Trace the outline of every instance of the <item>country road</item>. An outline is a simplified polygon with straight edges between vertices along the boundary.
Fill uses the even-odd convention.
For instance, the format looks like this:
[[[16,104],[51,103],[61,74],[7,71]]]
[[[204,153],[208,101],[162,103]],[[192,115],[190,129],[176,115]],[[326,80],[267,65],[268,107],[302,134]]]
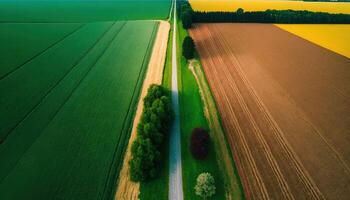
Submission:
[[[182,200],[183,198],[182,176],[181,157],[181,137],[180,132],[179,109],[178,89],[177,78],[177,64],[176,45],[177,47],[176,38],[176,32],[177,34],[176,26],[177,22],[176,21],[176,0],[174,0],[173,3],[173,27],[172,50],[172,86],[171,90],[172,94],[172,104],[175,114],[175,118],[174,123],[172,127],[170,135],[169,168],[169,200]]]

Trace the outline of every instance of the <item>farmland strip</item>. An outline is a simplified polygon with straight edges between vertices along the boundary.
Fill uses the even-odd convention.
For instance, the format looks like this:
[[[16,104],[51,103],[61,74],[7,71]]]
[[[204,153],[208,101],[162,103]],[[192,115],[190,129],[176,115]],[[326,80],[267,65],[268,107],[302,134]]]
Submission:
[[[248,119],[247,121],[251,123],[253,130],[252,131],[259,140],[261,145],[264,150],[263,152],[271,168],[277,179],[277,181],[282,191],[283,199],[294,199],[293,195],[292,195],[289,187],[284,177],[281,172],[276,160],[272,153],[270,148],[262,135],[262,131],[253,117],[249,109],[247,104],[244,100],[243,96],[240,91],[238,87],[238,82],[232,75],[228,69],[228,65],[226,65],[221,57],[219,57],[221,64],[223,72],[227,79],[228,83],[230,83],[231,88],[235,93],[243,111]],[[218,46],[223,47],[225,43],[221,37],[218,41]],[[209,28],[205,30],[211,35]],[[223,48],[223,51],[227,53],[227,49]],[[215,34],[219,35],[218,33]],[[212,30],[215,31],[215,29]]]
[[[0,162],[5,164],[0,166],[0,182],[4,177],[15,165],[20,158],[39,136],[45,128],[73,94],[83,80],[94,67],[100,58],[110,45],[112,40],[116,37],[124,25],[125,23],[118,22],[111,25],[100,39],[96,45],[92,48],[84,59],[61,81],[58,84],[30,113],[13,131],[9,138],[0,146]],[[18,141],[22,141],[22,143],[18,145]]]
[[[79,30],[85,25],[83,24],[81,24],[81,25],[74,29],[72,31],[60,38],[56,41],[51,44],[50,45],[28,59],[26,60],[22,63],[20,65],[11,67],[12,69],[7,70],[9,71],[4,71],[3,72],[4,68],[1,68],[0,77],[0,81],[11,74],[18,70],[25,65],[41,55],[48,50],[58,44],[62,41],[75,33]]]
[[[117,148],[114,153],[113,160],[112,164],[110,165],[110,169],[108,174],[104,192],[103,195],[106,199],[113,199],[115,195],[116,190],[116,186],[119,174],[119,172],[122,167],[124,159],[119,158],[119,154],[124,156],[128,142],[128,139],[130,136],[132,128],[132,121],[134,117],[137,108],[136,106],[139,99],[144,77],[147,70],[148,63],[151,54],[156,34],[158,29],[159,24],[158,22],[154,24],[153,28],[142,62],[141,69],[138,75],[136,85],[133,90],[132,97],[128,109],[127,114],[123,122],[123,127],[120,135],[123,136],[118,140],[117,146],[121,146],[126,148]],[[118,150],[122,150],[119,153]]]
[[[247,199],[248,198],[249,200],[251,195],[255,196],[256,195],[263,199],[269,199],[268,194],[265,185],[262,181],[261,175],[252,156],[252,153],[248,146],[247,142],[245,138],[237,120],[237,117],[231,106],[229,99],[222,84],[220,84],[219,75],[215,68],[209,66],[216,66],[213,60],[209,53],[209,48],[206,47],[206,44],[199,43],[200,49],[203,48],[203,55],[201,50],[201,57],[207,59],[203,62],[204,70],[205,70],[209,80],[213,80],[213,85],[210,85],[215,96],[219,95],[219,96],[223,97],[224,102],[220,101],[217,101],[219,106],[231,112],[222,112],[222,119],[228,118],[232,119],[235,126],[231,127],[231,125],[227,124],[223,121],[224,124],[232,128],[226,130],[235,130],[239,137],[240,141],[242,148],[245,152],[245,156],[240,156],[238,157],[247,159],[245,162],[251,167],[247,168],[237,167],[240,169],[239,171],[243,181],[242,181],[244,185],[250,184],[252,183],[244,178],[248,175],[242,175],[249,170],[253,177],[253,180],[258,182],[258,184],[254,184],[257,186],[258,190],[254,187],[250,187],[254,191],[249,191],[247,187],[244,187]],[[201,38],[201,36],[197,29],[194,29],[190,32],[197,37]],[[231,135],[227,135],[230,141],[231,148],[233,144],[232,141],[233,139]],[[241,151],[235,151],[233,152],[241,153]],[[226,116],[227,113],[230,116]],[[242,166],[239,163],[238,166]]]
[[[226,75],[230,74],[227,70],[225,71],[226,66],[223,61],[219,56],[218,58],[217,58],[219,62],[217,65],[221,66],[220,69],[225,70],[220,74],[224,74],[228,83],[230,83],[229,85],[231,89],[231,90],[235,91],[236,96],[239,104],[246,116],[246,122],[249,122],[251,130],[251,132],[255,134],[259,140],[261,148],[265,149],[266,150],[262,151],[266,158],[270,166],[272,171],[275,175],[277,182],[280,186],[280,188],[283,192],[280,193],[285,197],[282,198],[287,199],[293,199],[293,195],[291,195],[290,190],[280,171],[278,166],[267,145],[265,140],[260,136],[261,132],[256,123],[252,117],[248,109],[246,104],[244,102],[243,98],[237,88],[236,83],[232,83],[231,78]],[[208,43],[211,44],[211,49],[220,49],[220,48],[216,46],[211,42]],[[207,28],[205,31],[208,35],[207,37],[211,38],[212,36]],[[246,127],[245,130],[249,130],[250,129]],[[219,51],[218,53],[214,53],[219,55]]]
[[[205,73],[217,103],[234,157],[239,158],[238,167],[245,192],[252,195],[246,198],[264,199],[260,194],[259,184],[253,174],[252,165],[248,163],[247,152],[243,147],[241,137],[245,138],[261,176],[269,198],[284,199],[291,197],[297,199],[347,199],[346,192],[349,188],[349,169],[347,156],[348,152],[349,108],[348,92],[349,60],[278,29],[271,25],[251,24],[198,24],[190,30],[199,52]],[[267,38],[263,40],[255,36],[258,34]],[[242,132],[242,137],[239,132],[238,127]]]
[[[249,82],[242,71],[241,65],[232,51],[227,44],[228,44],[221,32],[217,30],[216,34],[222,37],[220,41],[224,41],[221,44],[229,55],[231,62],[235,67],[231,68],[231,72],[236,71],[241,79],[245,85],[245,87],[256,104],[258,108],[263,115],[267,123],[274,134],[277,141],[281,146],[287,157],[286,161],[292,161],[291,166],[293,166],[296,171],[301,183],[303,183],[307,190],[307,194],[310,194],[313,199],[322,199],[324,198],[322,194],[308,173],[299,160],[299,159],[287,141],[283,136],[283,133],[265,107],[262,102],[259,98]]]
[[[149,40],[156,22],[128,22],[115,40],[99,60],[96,65],[83,81],[77,89],[40,136],[26,152],[12,171],[0,184],[0,192],[4,198],[17,199],[29,198],[34,199],[104,199],[103,195],[109,171],[115,152],[122,152],[125,147],[118,145],[118,140],[122,138],[123,121],[129,109],[130,102],[142,65],[143,57],[146,53]],[[130,53],[129,49],[139,49]],[[20,173],[26,171],[25,175]],[[119,155],[119,159],[123,156]],[[20,189],[20,193],[16,192]]]
[[[239,77],[235,76],[232,78],[236,81],[239,81],[240,80],[239,76],[237,76]],[[217,46],[219,47],[213,47],[210,49],[221,49],[225,46],[219,46],[221,47]],[[215,66],[221,66],[220,69],[224,68],[227,66],[223,64],[220,65],[219,63],[218,65]],[[228,55],[226,54],[230,52],[225,52],[227,53],[220,53],[222,54],[214,53],[217,55]],[[230,72],[226,71],[225,73],[225,71],[221,74],[227,75],[225,74],[230,74]],[[283,195],[286,193],[284,192],[281,194]],[[209,38],[213,38],[212,36],[210,37],[206,37]],[[218,34],[214,35],[217,36],[218,36]],[[248,102],[250,101],[245,100]],[[220,41],[220,39],[217,40]],[[229,65],[231,65],[230,62]],[[260,139],[262,139],[261,136]],[[269,187],[270,189],[272,188],[270,187]],[[240,123],[243,124],[245,123]],[[221,45],[223,45],[222,43]],[[234,64],[233,66],[235,66]],[[254,110],[253,108],[252,110]],[[259,138],[258,136],[257,138]],[[225,51],[225,48],[224,49]]]
[[[32,62],[28,63],[29,66],[23,67],[15,73],[1,80],[0,81],[0,92],[7,95],[0,98],[0,110],[3,110],[0,114],[0,123],[1,127],[0,132],[0,142],[1,144],[9,132],[42,100],[57,84],[61,80],[84,58],[88,51],[88,49],[92,47],[110,24],[111,23],[98,23],[94,24],[89,24],[79,31],[69,37],[58,45],[43,54]],[[18,80],[21,80],[22,84],[18,84]],[[84,34],[84,38],[80,36]],[[67,46],[72,48],[67,49]],[[62,59],[64,55],[65,59]]]

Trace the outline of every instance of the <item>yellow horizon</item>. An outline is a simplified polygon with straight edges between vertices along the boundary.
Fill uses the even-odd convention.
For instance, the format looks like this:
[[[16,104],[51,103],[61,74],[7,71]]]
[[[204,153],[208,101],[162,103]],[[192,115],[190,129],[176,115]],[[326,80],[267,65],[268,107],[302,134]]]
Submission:
[[[246,11],[264,11],[268,9],[283,10],[289,9],[296,10],[306,10],[318,12],[341,13],[346,14],[350,14],[350,2],[310,2],[298,1],[264,0],[189,0],[192,7],[196,11],[235,11],[239,8],[243,8]]]

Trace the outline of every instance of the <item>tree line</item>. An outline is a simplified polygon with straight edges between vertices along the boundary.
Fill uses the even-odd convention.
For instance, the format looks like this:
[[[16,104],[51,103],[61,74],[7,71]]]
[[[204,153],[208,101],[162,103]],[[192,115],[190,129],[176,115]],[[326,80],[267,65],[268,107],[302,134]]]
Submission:
[[[137,136],[131,147],[131,153],[132,157],[129,163],[130,167],[130,179],[136,182],[149,180],[156,177],[160,169],[161,157],[162,159],[161,150],[161,146],[164,139],[169,131],[173,117],[173,111],[171,105],[170,92],[163,87],[162,86],[153,84],[149,88],[143,103],[144,107],[141,116],[140,121],[137,127]]]
[[[236,22],[259,23],[275,23],[298,24],[350,24],[350,14],[334,14],[323,12],[300,11],[290,10],[274,10],[258,11],[244,12],[243,9],[239,9],[235,12],[192,12],[192,21],[197,23],[206,22]]]
[[[305,11],[287,10],[271,10],[269,9],[265,11],[253,11],[245,12],[241,7],[235,12],[202,12],[194,11],[191,6],[187,1],[179,1],[178,12],[183,24],[183,28],[187,29],[191,27],[192,23],[225,22],[233,22],[256,23],[273,23],[296,24],[350,24],[350,14],[335,14],[323,12],[315,12],[304,10]]]

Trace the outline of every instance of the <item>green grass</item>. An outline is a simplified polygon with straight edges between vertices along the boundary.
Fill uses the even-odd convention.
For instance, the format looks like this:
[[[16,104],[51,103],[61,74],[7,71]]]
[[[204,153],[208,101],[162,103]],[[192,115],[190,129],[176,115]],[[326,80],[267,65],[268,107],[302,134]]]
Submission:
[[[173,32],[171,27],[169,34],[169,38],[167,48],[167,52],[165,64],[163,75],[162,85],[166,88],[170,90],[171,90],[171,84],[172,68],[172,42]],[[168,22],[170,23],[172,27],[172,21]]]
[[[86,22],[105,21],[126,20],[165,19],[168,17],[171,1],[169,0],[93,0],[87,1],[79,0],[57,1],[50,0],[42,1],[29,1],[21,0],[19,1],[0,1],[0,22]]]
[[[13,112],[7,112],[8,115],[22,116],[21,123],[17,124],[10,120],[6,122],[17,125],[6,132],[8,136],[0,145],[0,195],[2,199],[109,199],[113,196],[118,173],[123,160],[123,156],[130,132],[131,124],[143,79],[157,27],[157,22],[134,21],[125,23],[99,23],[86,25],[73,35],[70,42],[61,41],[54,52],[45,54],[45,59],[39,57],[34,60],[32,66],[26,66],[16,71],[1,81],[1,102],[5,102],[12,107]],[[2,111],[1,116],[1,124],[7,116]],[[22,105],[20,109],[15,109],[17,105]],[[17,92],[11,91],[16,88]],[[10,100],[16,101],[11,104]],[[45,74],[46,70],[51,72]]]
[[[223,175],[219,168],[213,144],[211,144],[209,153],[205,160],[202,161],[194,160],[189,150],[189,143],[192,129],[196,127],[202,127],[208,129],[208,125],[203,112],[203,106],[199,92],[199,89],[195,79],[192,73],[188,68],[188,64],[186,60],[182,55],[182,42],[185,36],[188,36],[187,31],[182,28],[181,20],[178,24],[178,35],[177,42],[178,46],[177,50],[178,60],[178,68],[180,107],[180,112],[182,152],[183,189],[185,199],[201,199],[194,193],[194,187],[196,183],[196,179],[199,174],[203,172],[208,172],[212,174],[216,181],[216,194],[210,199],[225,199],[225,192],[223,180]]]
[[[26,24],[10,23],[0,24],[0,66],[0,80],[7,74],[39,55],[43,52],[48,48],[51,47],[62,40],[82,25],[80,24],[72,23],[44,24],[36,23],[34,24],[30,23]]]
[[[207,109],[205,115],[208,122],[211,132],[211,138],[214,145],[217,156],[220,156],[220,160],[218,160],[218,164],[223,174],[223,179],[228,195],[233,199],[245,199],[243,189],[240,181],[238,172],[233,159],[230,147],[226,139],[225,132],[223,128],[219,112],[218,112],[216,104],[200,62],[198,61],[200,55],[196,54],[195,58],[192,62],[193,70],[197,77],[197,83],[201,91],[201,95],[203,103]]]

